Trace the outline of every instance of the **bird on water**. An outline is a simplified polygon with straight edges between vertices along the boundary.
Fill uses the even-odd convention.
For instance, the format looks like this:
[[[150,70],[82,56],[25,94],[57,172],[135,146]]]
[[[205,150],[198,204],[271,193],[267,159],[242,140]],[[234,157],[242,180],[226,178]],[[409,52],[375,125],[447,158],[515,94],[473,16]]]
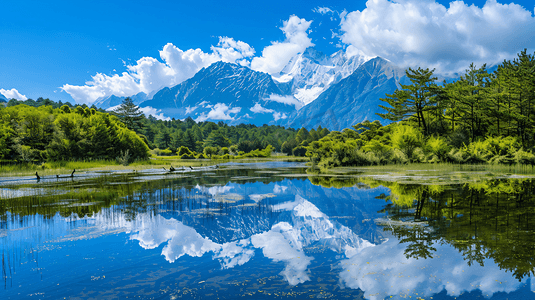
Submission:
[[[176,169],[174,167],[173,168],[171,164],[169,171],[170,169],[170,172],[174,172]]]
[[[70,177],[74,177],[75,170],[74,168],[70,176]]]
[[[36,174],[36,179],[39,180],[40,180],[40,177],[36,171],[35,176]]]

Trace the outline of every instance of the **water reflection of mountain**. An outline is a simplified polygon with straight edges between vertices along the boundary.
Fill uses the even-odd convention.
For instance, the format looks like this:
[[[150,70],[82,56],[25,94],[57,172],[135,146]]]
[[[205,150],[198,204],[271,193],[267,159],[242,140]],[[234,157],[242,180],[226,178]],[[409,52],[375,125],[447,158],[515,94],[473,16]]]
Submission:
[[[2,215],[0,233],[6,282],[15,275],[14,266],[18,267],[17,274],[23,274],[19,266],[42,272],[36,255],[52,253],[51,249],[74,247],[77,241],[90,241],[97,249],[91,254],[105,262],[108,258],[102,250],[108,247],[102,240],[115,241],[116,246],[129,241],[144,263],[162,268],[180,268],[193,264],[220,268],[225,276],[251,276],[245,271],[257,273],[270,268],[290,286],[319,285],[315,280],[329,275],[335,278],[333,285],[363,290],[368,298],[381,299],[389,295],[427,296],[442,292],[455,297],[466,292],[492,294],[498,292],[511,292],[526,286],[528,276],[533,269],[533,229],[530,220],[533,210],[533,185],[530,180],[494,181],[476,185],[445,187],[399,184],[368,181],[368,187],[324,187],[308,180],[273,176],[274,179],[256,179],[261,173],[249,172],[249,177],[234,177],[242,173],[235,171],[233,180],[214,172],[213,178],[201,175],[185,178],[169,178],[126,185],[122,184],[116,197],[85,216],[65,215],[68,210],[54,209],[45,201],[47,215],[7,213]],[[19,211],[32,212],[35,202],[18,205]],[[330,266],[327,274],[313,274],[318,265]],[[199,274],[193,281],[200,282],[206,280]],[[521,281],[515,281],[508,271],[512,271]],[[149,260],[142,253],[153,253]],[[407,287],[412,293],[404,293]]]
[[[222,268],[230,268],[246,263],[254,254],[256,249],[261,249],[264,256],[273,260],[285,262],[285,269],[280,273],[292,285],[308,281],[307,268],[313,257],[307,256],[305,248],[318,244],[337,253],[354,255],[364,248],[374,246],[359,237],[348,228],[330,219],[310,202],[298,195],[293,201],[284,202],[274,205],[274,211],[287,214],[288,222],[282,221],[276,223],[266,230],[247,236],[246,238],[219,243],[208,237],[204,237],[195,229],[173,218],[168,219],[158,215],[150,222],[136,223],[140,227],[135,226],[130,229],[133,233],[131,238],[139,241],[140,246],[147,249],[154,249],[165,243],[162,253],[169,262],[173,262],[183,256],[200,257],[209,252],[213,252],[213,258],[220,260]],[[232,228],[237,231],[241,230],[241,226]],[[208,226],[202,223],[202,229]],[[217,231],[211,230],[212,235]]]
[[[201,211],[198,206],[176,206],[166,209],[164,203],[163,210],[173,212],[161,215],[179,218],[183,223],[193,227],[203,236],[207,237],[214,241],[222,243],[249,237],[254,234],[267,231],[275,224],[281,222],[292,222],[292,216],[289,211],[280,209],[280,203],[293,201],[296,195],[306,199],[327,216],[335,217],[336,222],[349,228],[356,234],[373,243],[379,243],[382,239],[381,231],[373,221],[378,215],[378,211],[383,208],[384,203],[380,201],[368,201],[387,190],[382,188],[367,190],[353,188],[341,189],[328,189],[313,185],[309,181],[301,180],[286,180],[276,183],[249,183],[243,184],[229,183],[224,186],[198,187],[195,194],[183,195],[183,202],[192,203],[191,199],[196,197],[195,204],[203,206]],[[178,212],[187,212],[181,214],[177,217]]]

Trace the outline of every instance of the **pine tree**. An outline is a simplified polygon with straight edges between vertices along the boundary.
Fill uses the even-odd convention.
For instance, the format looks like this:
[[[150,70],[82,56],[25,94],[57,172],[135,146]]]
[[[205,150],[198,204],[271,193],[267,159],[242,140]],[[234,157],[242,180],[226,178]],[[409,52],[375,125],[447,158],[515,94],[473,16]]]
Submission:
[[[121,120],[127,127],[129,129],[133,130],[138,133],[142,131],[143,125],[142,121],[145,117],[143,113],[138,106],[134,104],[130,97],[126,97],[123,101],[121,105],[113,111],[115,115],[117,115]]]
[[[405,120],[413,116],[415,117],[418,123],[418,127],[422,129],[425,135],[429,134],[428,118],[426,112],[437,109],[435,98],[439,92],[439,88],[435,83],[436,77],[433,77],[434,68],[433,70],[419,68],[415,70],[410,68],[406,71],[406,75],[411,81],[412,85],[401,85],[402,89],[398,89],[392,94],[386,94],[387,98],[379,99],[388,103],[390,107],[378,105],[387,111],[385,114],[377,113],[380,117],[394,121]]]

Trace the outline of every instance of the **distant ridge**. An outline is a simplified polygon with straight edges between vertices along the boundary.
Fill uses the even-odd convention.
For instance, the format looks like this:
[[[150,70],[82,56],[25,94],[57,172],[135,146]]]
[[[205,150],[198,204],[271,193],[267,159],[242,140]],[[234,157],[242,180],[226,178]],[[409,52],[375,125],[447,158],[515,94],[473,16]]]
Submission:
[[[274,124],[281,119],[285,119],[295,111],[295,105],[300,106],[300,102],[292,96],[282,91],[267,73],[254,71],[246,67],[235,64],[222,62],[217,62],[207,67],[202,69],[191,78],[171,88],[165,88],[157,92],[152,99],[141,103],[140,107],[150,107],[160,110],[167,116],[182,119],[190,117],[197,121],[211,120],[216,122],[221,120],[230,124],[249,123],[258,125],[269,124]]]

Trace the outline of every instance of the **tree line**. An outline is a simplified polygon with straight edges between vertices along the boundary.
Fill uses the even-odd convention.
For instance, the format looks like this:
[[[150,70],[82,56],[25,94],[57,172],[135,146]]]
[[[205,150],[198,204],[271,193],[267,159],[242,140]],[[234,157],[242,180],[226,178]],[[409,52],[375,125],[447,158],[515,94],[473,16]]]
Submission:
[[[298,130],[275,125],[264,125],[259,127],[252,124],[241,124],[232,126],[220,121],[216,123],[211,121],[195,122],[190,116],[183,120],[172,119],[168,120],[159,120],[152,116],[145,117],[131,99],[126,98],[120,107],[113,111],[125,124],[129,128],[143,137],[154,154],[161,155],[177,155],[183,158],[212,158],[215,154],[218,158],[245,157],[248,152],[253,156],[266,156],[268,152],[275,151],[297,156],[305,156],[306,148],[310,142],[318,140],[329,133],[327,129],[320,127],[309,131],[304,128]],[[259,152],[268,148],[271,149],[265,153]]]
[[[249,124],[231,126],[223,122],[196,122],[190,117],[183,120],[159,120],[152,116],[146,117],[129,97],[117,108],[109,112],[85,105],[75,106],[69,103],[55,102],[49,99],[40,98],[36,101],[31,99],[23,101],[12,99],[5,103],[0,103],[0,160],[27,162],[37,162],[63,160],[119,159],[123,160],[147,159],[151,154],[160,155],[176,155],[184,159],[206,158],[259,157],[269,156],[272,151],[283,152],[289,155],[304,156],[309,143],[315,141],[328,134],[328,130],[320,127],[309,131],[303,128],[299,130],[272,125],[257,126]]]

